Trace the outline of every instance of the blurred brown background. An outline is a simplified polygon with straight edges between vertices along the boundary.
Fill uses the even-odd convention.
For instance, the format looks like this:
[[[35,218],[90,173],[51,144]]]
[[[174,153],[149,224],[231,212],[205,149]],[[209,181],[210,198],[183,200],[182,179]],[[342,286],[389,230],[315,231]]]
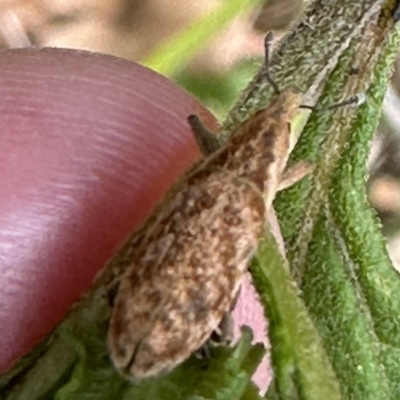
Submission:
[[[182,0],[88,0],[84,2],[76,0],[0,0],[0,48],[26,47],[31,45],[39,47],[58,47],[80,49],[110,54],[138,62],[149,54],[155,46],[199,17],[211,12],[222,4],[224,0],[203,0],[199,2],[189,2]],[[237,94],[238,88],[234,88],[221,79],[215,91],[216,77],[221,77],[241,60],[262,55],[262,38],[267,31],[272,30],[283,33],[300,19],[302,11],[310,1],[292,0],[271,0],[265,4],[238,18],[201,52],[176,80],[217,111],[227,108]],[[381,219],[384,233],[389,238],[388,247],[396,266],[400,264],[400,59],[398,59],[392,81],[392,86],[388,91],[379,128],[372,146],[369,164],[370,176],[368,188],[371,202]],[[242,87],[249,78],[249,73],[231,77],[230,81],[243,79]],[[196,91],[200,86],[207,89],[207,82],[210,82],[208,95]],[[261,64],[253,61],[251,67],[255,69]]]

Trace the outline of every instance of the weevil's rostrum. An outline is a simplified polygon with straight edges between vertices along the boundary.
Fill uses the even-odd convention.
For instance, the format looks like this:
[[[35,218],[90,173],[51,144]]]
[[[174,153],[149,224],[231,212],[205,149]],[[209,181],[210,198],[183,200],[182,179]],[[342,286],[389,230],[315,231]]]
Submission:
[[[256,250],[263,231],[267,213],[274,198],[289,156],[290,138],[290,123],[300,104],[301,96],[293,90],[287,89],[275,97],[266,109],[260,111],[244,122],[222,147],[207,157],[185,178],[177,191],[168,196],[149,225],[135,252],[131,264],[121,278],[111,317],[108,339],[111,356],[116,367],[124,374],[136,380],[152,377],[168,371],[181,363],[204,344],[218,327],[225,314],[229,312],[249,263]]]

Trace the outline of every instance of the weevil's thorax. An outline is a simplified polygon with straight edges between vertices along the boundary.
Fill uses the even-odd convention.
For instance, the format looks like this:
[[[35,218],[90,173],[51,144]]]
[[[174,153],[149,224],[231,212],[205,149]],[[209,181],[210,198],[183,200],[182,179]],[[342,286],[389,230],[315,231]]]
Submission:
[[[271,193],[276,191],[282,173],[286,165],[290,146],[290,123],[298,110],[301,100],[301,95],[294,89],[288,88],[276,96],[266,108],[257,112],[253,117],[245,121],[229,139],[226,145],[215,158],[212,163],[232,172],[234,176],[247,179],[254,183],[262,193],[268,206],[272,201]]]

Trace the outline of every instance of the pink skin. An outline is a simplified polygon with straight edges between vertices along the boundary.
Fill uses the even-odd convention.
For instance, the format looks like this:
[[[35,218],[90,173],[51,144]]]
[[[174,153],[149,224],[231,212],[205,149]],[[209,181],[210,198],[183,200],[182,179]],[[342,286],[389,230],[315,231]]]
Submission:
[[[23,49],[3,52],[0,58],[0,132],[1,138],[0,177],[0,286],[0,372],[4,372],[61,321],[70,307],[89,288],[96,273],[113,254],[123,240],[143,219],[168,188],[200,155],[186,121],[188,114],[196,113],[212,128],[216,127],[215,119],[196,100],[168,80],[136,64],[108,56],[68,50],[43,50]],[[265,339],[262,312],[253,294],[245,288],[236,313],[236,323],[251,325],[256,331],[257,339]],[[258,382],[265,387],[265,376]]]

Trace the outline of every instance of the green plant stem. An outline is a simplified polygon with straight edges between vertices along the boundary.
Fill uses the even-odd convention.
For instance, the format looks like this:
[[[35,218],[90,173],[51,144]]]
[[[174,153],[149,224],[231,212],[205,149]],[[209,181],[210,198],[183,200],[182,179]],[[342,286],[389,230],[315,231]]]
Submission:
[[[287,256],[294,275],[302,291],[302,296],[319,333],[340,383],[343,399],[397,399],[400,392],[400,349],[400,321],[398,314],[400,303],[400,278],[390,262],[375,214],[367,203],[365,192],[366,164],[370,141],[377,125],[381,107],[400,39],[399,29],[394,29],[390,11],[396,4],[389,0],[384,6],[379,19],[372,18],[356,40],[352,42],[329,79],[320,100],[322,105],[332,104],[356,93],[366,92],[366,103],[357,108],[338,109],[335,113],[314,113],[310,118],[292,156],[293,160],[307,160],[315,163],[315,170],[310,178],[279,196],[276,205],[287,247]],[[357,67],[360,72],[355,75],[348,74],[352,67]]]
[[[257,258],[250,268],[256,288],[265,307],[265,314],[269,321],[268,331],[271,343],[271,360],[274,371],[274,381],[271,388],[275,390],[276,398],[283,399],[332,400],[341,398],[339,385],[317,332],[310,319],[306,308],[299,296],[299,291],[294,282],[277,247],[271,234],[267,231],[266,238],[260,245]]]

